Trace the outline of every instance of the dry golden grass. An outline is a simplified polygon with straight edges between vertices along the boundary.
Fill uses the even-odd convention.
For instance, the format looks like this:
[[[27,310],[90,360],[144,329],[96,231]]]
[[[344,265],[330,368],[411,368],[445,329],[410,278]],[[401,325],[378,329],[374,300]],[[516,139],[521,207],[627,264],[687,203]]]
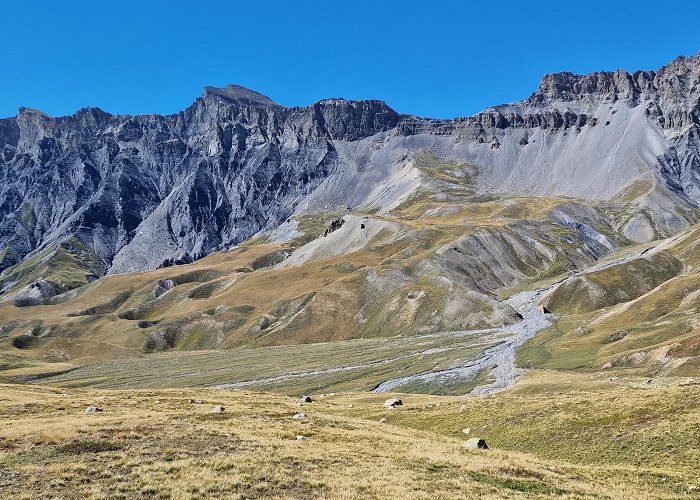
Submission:
[[[456,426],[460,405],[476,409],[491,399],[435,398],[427,411],[428,397],[408,396],[404,407],[394,410],[382,409],[383,395],[355,394],[331,395],[298,408],[294,399],[282,396],[235,391],[171,390],[83,391],[24,386],[0,387],[0,491],[8,498],[297,498],[521,498],[550,497],[577,498],[677,498],[694,494],[686,475],[672,470],[639,468],[629,465],[590,466],[497,449],[469,452],[461,447],[462,439],[444,435],[445,420]],[[102,413],[84,414],[84,408],[93,403],[105,409]],[[223,414],[209,413],[216,403],[227,407]],[[309,416],[300,422],[290,417],[301,410]],[[515,405],[505,398],[498,400],[512,411]],[[388,423],[379,423],[379,415],[387,416]],[[423,422],[419,429],[414,416],[419,415]],[[523,429],[531,424],[512,422]]]

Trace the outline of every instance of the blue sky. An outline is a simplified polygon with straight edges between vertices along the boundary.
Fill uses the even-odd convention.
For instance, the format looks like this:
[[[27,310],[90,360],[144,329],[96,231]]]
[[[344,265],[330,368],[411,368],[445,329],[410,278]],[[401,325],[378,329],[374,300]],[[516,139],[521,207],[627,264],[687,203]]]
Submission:
[[[432,117],[449,117],[473,114],[487,106],[522,99],[535,89],[543,73],[566,70],[581,73],[606,69],[655,69],[681,54],[694,55],[700,48],[700,3],[693,0],[559,1],[354,0],[348,1],[138,0],[103,1],[89,0],[0,0],[1,45],[0,116],[13,116],[20,105],[40,109],[52,115],[70,114],[84,106],[98,106],[112,113],[172,113],[184,108],[202,93],[203,86],[234,83],[253,88],[286,105],[306,105],[326,97],[381,98],[398,111]]]

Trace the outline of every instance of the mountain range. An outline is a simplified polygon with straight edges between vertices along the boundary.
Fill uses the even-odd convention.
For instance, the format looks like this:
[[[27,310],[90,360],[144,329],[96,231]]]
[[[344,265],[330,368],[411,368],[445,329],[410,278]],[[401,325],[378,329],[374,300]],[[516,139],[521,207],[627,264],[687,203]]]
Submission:
[[[519,366],[594,368],[629,365],[672,371],[690,369],[699,358],[696,350],[697,226],[700,214],[700,56],[681,57],[656,71],[545,74],[538,89],[524,101],[492,107],[470,117],[442,120],[400,114],[381,101],[323,100],[306,107],[285,107],[260,94],[238,86],[210,87],[188,109],[172,115],[114,115],[92,107],[58,119],[26,107],[0,123],[0,365],[5,369],[72,370],[89,363],[148,358],[151,353],[275,346],[280,359],[293,360],[300,354],[289,346],[340,342],[354,356],[341,371],[336,365],[309,370],[310,379],[361,369],[370,371],[351,388],[459,392],[507,387],[517,374],[514,348],[520,348]],[[220,373],[205,383],[276,383],[281,374],[235,381]],[[386,358],[378,339],[393,338],[402,356]],[[484,344],[441,334],[482,331]],[[632,303],[649,308],[648,316],[629,316]],[[506,332],[518,342],[501,344]],[[324,378],[323,386],[347,383]],[[501,374],[493,365],[511,367]]]
[[[68,117],[52,118],[36,110],[21,108],[16,117],[0,120],[0,227],[1,269],[6,269],[42,251],[79,242],[93,260],[90,279],[109,273],[146,270],[194,260],[280,226],[293,215],[333,209],[366,208],[388,212],[421,188],[422,177],[412,163],[416,152],[427,149],[441,158],[468,163],[473,167],[476,193],[574,197],[589,200],[634,201],[637,209],[614,222],[616,231],[637,242],[675,233],[693,222],[700,197],[699,98],[700,57],[681,57],[657,71],[602,72],[579,76],[564,72],[545,76],[536,92],[522,102],[493,107],[471,117],[448,120],[425,119],[397,113],[381,101],[322,100],[308,107],[288,108],[243,87],[206,88],[202,97],[182,112],[172,115],[116,116],[95,108],[85,108]]]

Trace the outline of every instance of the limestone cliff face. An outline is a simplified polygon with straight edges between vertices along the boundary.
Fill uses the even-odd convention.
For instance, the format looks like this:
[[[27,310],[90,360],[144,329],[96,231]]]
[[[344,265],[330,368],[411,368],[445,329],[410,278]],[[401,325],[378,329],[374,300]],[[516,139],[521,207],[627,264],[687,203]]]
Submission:
[[[614,104],[620,100],[625,107],[634,108],[641,107],[650,121],[658,126],[669,145],[668,151],[659,157],[663,173],[697,203],[700,198],[700,56],[680,57],[657,71],[637,71],[631,74],[621,70],[610,72],[598,72],[581,76],[565,73],[550,74],[543,77],[539,90],[524,102],[544,109],[538,118],[529,118],[529,122],[541,120],[549,127],[556,128],[598,123],[593,111],[602,104]],[[567,108],[566,112],[549,111],[552,107]],[[509,122],[517,123],[518,117]]]
[[[567,72],[544,76],[539,89],[525,101],[490,108],[472,117],[449,120],[432,120],[399,114],[380,101],[324,100],[307,107],[287,108],[258,93],[236,86],[209,88],[188,109],[173,115],[122,116],[87,107],[68,117],[52,118],[36,110],[20,109],[16,117],[0,120],[0,271],[56,243],[74,237],[95,253],[109,272],[142,270],[191,260],[235,244],[262,230],[276,228],[308,200],[333,199],[337,203],[360,203],[364,198],[346,186],[358,175],[372,183],[383,181],[398,186],[415,187],[414,179],[402,185],[392,179],[406,155],[423,148],[478,166],[480,190],[609,199],[641,175],[639,164],[643,164],[665,194],[644,201],[664,211],[636,224],[649,234],[649,227],[664,227],[673,232],[687,223],[684,214],[673,209],[676,198],[691,208],[700,200],[700,57],[679,58],[658,71],[592,73],[581,77]]]
[[[624,101],[630,107],[644,106],[645,114],[659,126],[671,146],[667,154],[660,158],[664,172],[681,186],[684,192],[696,200],[700,201],[700,56],[680,57],[657,71],[637,71],[631,74],[621,70],[613,72],[600,72],[582,76],[565,73],[547,75],[543,78],[539,90],[525,102],[542,105],[550,102],[570,103],[587,103]],[[591,117],[579,118],[577,122],[586,121]]]

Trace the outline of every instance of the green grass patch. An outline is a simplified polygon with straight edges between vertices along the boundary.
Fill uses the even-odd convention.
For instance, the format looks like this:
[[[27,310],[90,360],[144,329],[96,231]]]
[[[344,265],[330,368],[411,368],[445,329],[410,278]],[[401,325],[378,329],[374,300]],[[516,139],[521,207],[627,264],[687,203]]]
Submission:
[[[56,452],[69,455],[79,455],[91,453],[98,453],[122,450],[124,445],[115,441],[105,440],[97,440],[85,439],[64,444],[57,447]]]
[[[474,480],[481,483],[486,484],[502,489],[506,489],[530,494],[545,495],[568,495],[574,492],[536,481],[531,481],[499,476],[495,476],[479,472],[469,472],[469,476]]]

